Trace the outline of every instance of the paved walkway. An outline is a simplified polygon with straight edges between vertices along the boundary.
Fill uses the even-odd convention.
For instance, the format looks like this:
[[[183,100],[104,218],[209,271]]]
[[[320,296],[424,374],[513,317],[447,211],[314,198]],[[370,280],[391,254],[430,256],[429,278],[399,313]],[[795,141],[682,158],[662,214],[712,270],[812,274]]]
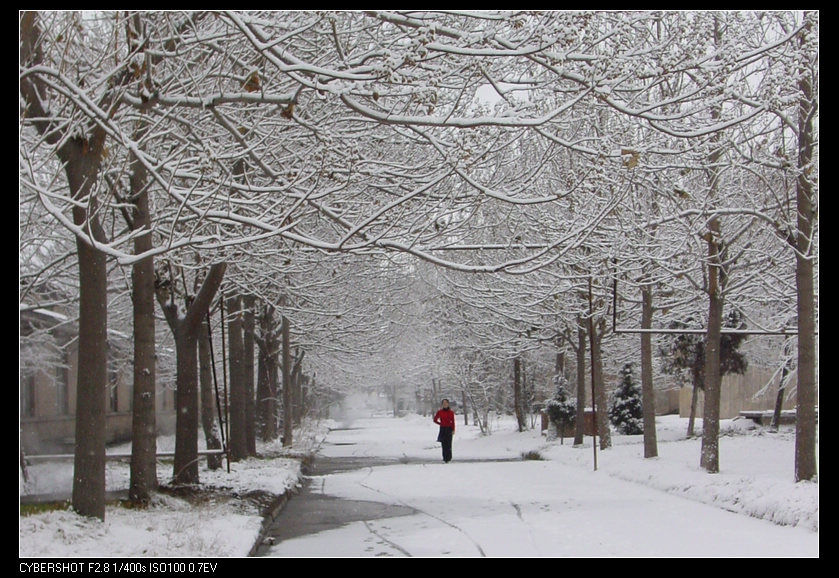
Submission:
[[[400,465],[441,464],[440,460],[424,458],[378,458],[362,455],[343,457],[332,457],[319,455],[307,470],[303,489],[287,501],[264,534],[263,540],[254,551],[254,556],[269,556],[272,547],[286,540],[338,528],[353,522],[364,522],[417,514],[419,510],[408,506],[381,502],[344,499],[325,495],[321,490],[322,476],[382,466]],[[493,460],[464,459],[461,463],[472,463],[492,461],[519,461],[506,459]],[[325,445],[334,447],[353,444],[331,443],[327,441]],[[343,430],[332,430],[339,433]]]
[[[749,557],[818,556],[818,533],[780,526],[582,468],[546,460],[524,460],[522,454],[512,455],[504,444],[492,443],[498,451],[487,452],[485,443],[495,440],[461,438],[452,463],[443,464],[436,446],[429,442],[425,424],[372,419],[363,421],[363,427],[332,431],[327,438],[300,494],[292,497],[267,530],[265,539],[254,552],[256,556],[297,557],[442,557],[551,557],[562,556],[589,557],[640,556],[669,557]]]
[[[320,480],[313,477],[371,467],[398,464],[399,460],[362,457],[338,458],[318,457],[308,469],[303,489],[289,500],[264,534],[263,542],[255,549],[255,557],[268,555],[272,546],[286,540],[340,527],[351,522],[362,522],[415,514],[414,508],[377,502],[341,499],[324,495],[320,492],[318,487]]]

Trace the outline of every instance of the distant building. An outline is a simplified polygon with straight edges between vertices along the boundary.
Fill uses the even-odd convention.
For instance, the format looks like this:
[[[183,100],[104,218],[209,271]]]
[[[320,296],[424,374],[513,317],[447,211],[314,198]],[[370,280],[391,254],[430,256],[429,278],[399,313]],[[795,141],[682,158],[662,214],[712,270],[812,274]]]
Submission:
[[[72,453],[75,445],[75,422],[78,345],[76,324],[65,315],[52,310],[28,308],[21,304],[19,318],[20,344],[19,386],[20,444],[26,454]],[[109,381],[107,391],[106,444],[131,440],[132,418],[132,353],[129,335],[111,331],[109,335]],[[174,392],[166,388],[157,387],[157,425],[160,433],[174,430]]]
[[[779,376],[772,368],[751,367],[743,374],[729,374],[722,377],[720,397],[720,419],[731,419],[736,417],[743,411],[769,411],[774,409],[777,396]],[[679,412],[681,417],[689,417],[693,387],[687,386],[680,389],[679,404]],[[797,401],[795,394],[796,385],[794,381],[787,386],[783,405],[783,409],[795,409]],[[703,414],[703,392],[700,390],[697,400],[696,417],[701,418]]]

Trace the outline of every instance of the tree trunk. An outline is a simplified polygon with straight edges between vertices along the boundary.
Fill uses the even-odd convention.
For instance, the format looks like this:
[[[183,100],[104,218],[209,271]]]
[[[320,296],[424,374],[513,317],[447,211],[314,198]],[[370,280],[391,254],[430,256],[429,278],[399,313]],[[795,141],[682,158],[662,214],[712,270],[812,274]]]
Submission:
[[[105,254],[95,248],[85,239],[77,237],[76,242],[78,256],[80,299],[77,392],[73,497],[73,508],[80,514],[105,520],[105,453],[107,362],[107,260]],[[101,141],[96,144],[74,138],[62,147],[61,158],[65,160],[68,183],[74,199],[81,200],[88,196],[98,169],[101,150],[105,137],[101,134]],[[105,241],[105,236],[97,219],[95,206],[75,206],[73,212],[74,224],[89,227],[97,241]]]
[[[260,333],[257,341],[259,356],[256,405],[259,418],[259,435],[263,441],[272,441],[277,437],[276,418],[277,366],[276,357],[278,353],[277,348],[277,342],[273,319],[273,307],[266,304],[260,318]]]
[[[198,344],[201,422],[207,449],[222,449],[222,444],[219,435],[221,430],[217,426],[216,416],[217,410],[215,402],[215,385],[213,374],[209,321],[204,320],[199,331]],[[222,465],[222,457],[218,455],[207,455],[208,468],[212,470],[219,469]]]
[[[294,424],[299,426],[306,410],[305,403],[305,397],[303,385],[302,362],[305,352],[301,352],[293,357],[293,365],[291,374],[292,392],[294,412]]]
[[[229,443],[231,460],[239,460],[248,457],[248,453],[246,429],[246,395],[245,391],[244,352],[242,302],[241,296],[236,295],[227,299],[227,310],[229,361],[230,397],[230,436]]]
[[[586,333],[582,323],[578,327],[578,346],[576,350],[577,378],[577,401],[574,446],[582,445],[584,440],[585,424],[586,390],[585,385],[585,373]]]
[[[252,456],[256,455],[256,434],[255,401],[254,357],[255,337],[255,318],[254,313],[255,299],[251,294],[243,298],[244,309],[243,324],[244,384],[245,406],[245,430],[247,450],[248,455]]]
[[[272,427],[274,411],[272,407],[273,395],[270,389],[270,378],[268,358],[261,345],[258,348],[257,378],[256,393],[256,411],[258,418],[258,435],[262,441],[271,441],[275,434]]]
[[[783,402],[785,395],[785,385],[788,374],[788,364],[785,362],[779,384],[774,407],[772,419],[769,428],[769,432],[777,432],[779,429],[780,422],[783,409]]]
[[[166,287],[159,287],[157,294],[157,298],[175,338],[177,362],[176,428],[175,455],[173,473],[173,483],[177,485],[199,483],[198,468],[197,442],[199,414],[198,391],[197,341],[209,308],[224,276],[227,264],[217,263],[211,267],[196,296],[189,303],[185,315],[179,316],[173,293],[168,293]]]
[[[557,351],[555,355],[555,375],[560,376],[565,376],[565,351]]]
[[[146,504],[150,499],[150,495],[158,486],[156,462],[156,368],[154,303],[154,261],[149,257],[134,264],[132,270],[133,334],[134,347],[132,425],[132,441],[129,498],[133,503]],[[145,166],[132,155],[130,182],[130,191],[133,202],[131,228],[135,231],[144,230],[148,233],[136,237],[134,244],[135,254],[141,254],[153,249]]]
[[[198,410],[197,333],[183,323],[175,335],[177,363],[176,420],[176,430],[175,453],[173,473],[173,485],[190,485],[199,483],[198,462]]]
[[[693,437],[695,434],[695,422],[697,405],[700,379],[699,375],[700,375],[698,368],[693,368],[692,373],[693,377],[692,382],[691,402],[690,411],[687,434],[688,437]]]
[[[290,332],[289,321],[287,317],[282,316],[282,377],[283,399],[283,447],[290,447],[293,442],[293,414],[294,416],[292,397],[291,372],[291,363]]]
[[[783,407],[786,386],[789,374],[791,347],[791,339],[786,339],[784,343],[783,363],[782,372],[780,378],[771,422],[769,428],[769,432],[777,432],[780,424]]]
[[[721,256],[718,242],[719,226],[718,220],[713,218],[709,224],[708,245],[709,262],[708,267],[708,287],[709,309],[705,356],[703,430],[701,456],[701,467],[710,473],[719,473],[719,428],[721,379],[720,356],[723,301],[721,285]]]
[[[592,345],[593,349],[592,354],[594,367],[593,372],[594,382],[594,389],[597,400],[597,409],[595,413],[598,435],[600,438],[600,449],[606,449],[611,447],[611,442],[610,427],[608,415],[608,398],[603,380],[602,367],[602,353],[601,346],[603,331],[603,324],[601,319],[599,332],[596,326],[592,339]]]
[[[703,428],[700,466],[710,473],[717,473],[719,469],[719,427],[721,376],[721,338],[724,272],[722,268],[722,246],[720,220],[713,216],[708,223],[708,230],[705,235],[708,248],[708,304],[709,310],[705,352]],[[717,133],[712,138],[712,149],[709,155],[709,197],[712,205],[715,201],[720,177],[717,165],[722,155],[719,143],[721,135]],[[714,20],[714,31],[715,43],[718,47],[722,42],[723,28],[716,14]],[[714,105],[711,110],[712,119],[718,119],[721,115],[720,105]]]
[[[513,359],[513,375],[514,406],[517,423],[518,431],[521,432],[525,431],[526,425],[524,414],[522,407],[523,403],[521,369],[521,358],[518,356]]]
[[[655,407],[655,395],[653,379],[652,350],[651,333],[641,333],[641,370],[644,442],[644,458],[657,457],[657,437],[655,420],[656,416]],[[653,316],[652,287],[648,285],[642,288],[642,310],[641,329],[651,329]]]
[[[107,369],[107,276],[105,255],[77,238],[80,294],[77,396],[75,430],[75,453],[72,500],[74,510],[79,514],[104,520],[105,512],[105,433]]]
[[[813,193],[810,175],[812,171],[814,138],[813,124],[817,106],[809,71],[803,65],[799,77],[799,109],[798,170],[796,201],[797,206],[796,275],[798,327],[798,368],[795,468],[795,481],[814,480],[817,475],[816,450],[816,406],[815,333],[814,262],[815,255],[813,237],[814,224],[817,218],[817,208],[813,203]],[[812,15],[808,13],[804,15],[807,22],[799,38],[800,46],[805,47],[812,33]]]
[[[281,373],[281,369],[279,359],[281,344],[275,339],[275,347],[269,361],[269,372],[268,374],[270,382],[271,400],[271,429],[273,433],[271,440],[275,439],[281,434],[279,429],[281,416],[280,417]]]

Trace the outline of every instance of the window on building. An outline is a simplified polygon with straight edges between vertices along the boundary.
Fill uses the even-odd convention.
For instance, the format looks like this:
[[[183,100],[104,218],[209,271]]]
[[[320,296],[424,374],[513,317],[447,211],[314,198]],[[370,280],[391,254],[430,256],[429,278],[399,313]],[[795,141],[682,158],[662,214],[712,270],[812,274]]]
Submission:
[[[22,387],[23,391],[21,393],[21,408],[22,416],[27,417],[35,417],[35,404],[36,400],[35,393],[36,382],[34,373],[24,377]]]
[[[70,370],[65,358],[65,363],[60,363],[56,368],[55,372],[56,400],[56,412],[60,415],[65,415],[69,413],[69,374]]]
[[[110,411],[115,412],[119,411],[118,406],[118,389],[119,375],[118,371],[111,369],[109,372],[109,405]]]

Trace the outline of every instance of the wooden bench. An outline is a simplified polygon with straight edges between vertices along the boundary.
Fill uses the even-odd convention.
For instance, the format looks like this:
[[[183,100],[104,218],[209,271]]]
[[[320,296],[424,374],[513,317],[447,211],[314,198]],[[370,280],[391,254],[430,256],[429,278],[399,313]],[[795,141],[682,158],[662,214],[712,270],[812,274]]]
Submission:
[[[770,410],[764,411],[740,411],[738,416],[749,419],[758,425],[767,426],[771,424],[773,418],[774,412]],[[796,410],[783,410],[780,416],[779,425],[790,424],[794,424],[796,421]]]

